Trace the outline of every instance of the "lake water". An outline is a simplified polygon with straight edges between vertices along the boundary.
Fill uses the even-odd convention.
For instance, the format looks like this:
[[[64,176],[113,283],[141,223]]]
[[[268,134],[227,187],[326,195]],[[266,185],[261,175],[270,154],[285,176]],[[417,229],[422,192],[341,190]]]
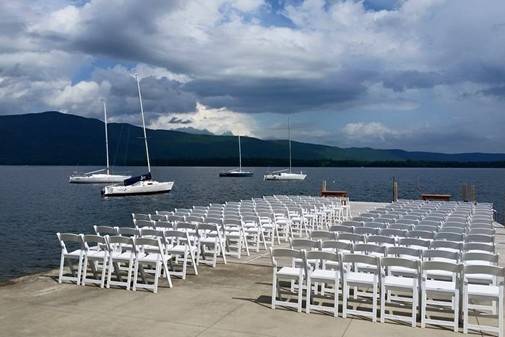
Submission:
[[[418,199],[421,193],[450,193],[456,199],[461,199],[461,187],[464,182],[476,185],[477,201],[492,202],[498,211],[497,219],[502,222],[505,198],[505,169],[360,168],[303,168],[308,177],[304,182],[265,182],[262,175],[268,170],[264,168],[251,168],[255,176],[250,178],[219,178],[218,173],[224,168],[208,167],[153,167],[153,176],[159,180],[175,180],[175,188],[170,194],[146,196],[111,198],[101,198],[99,185],[74,185],[68,183],[68,177],[76,167],[54,167],[0,166],[0,281],[27,274],[42,271],[58,266],[60,249],[55,232],[91,233],[94,225],[132,226],[131,212],[152,212],[156,210],[171,210],[175,207],[184,208],[196,205],[203,205],[275,194],[294,194],[317,195],[322,181],[327,180],[329,189],[348,190],[351,200],[387,202],[391,200],[391,181],[393,176],[398,177],[400,197]],[[130,174],[145,173],[141,167],[121,168],[117,171]],[[84,167],[88,172],[97,168]]]

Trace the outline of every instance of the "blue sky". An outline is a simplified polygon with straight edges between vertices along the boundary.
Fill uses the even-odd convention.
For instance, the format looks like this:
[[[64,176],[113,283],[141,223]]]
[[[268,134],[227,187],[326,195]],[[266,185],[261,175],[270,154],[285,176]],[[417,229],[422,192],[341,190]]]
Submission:
[[[147,1],[105,0],[77,1],[51,0],[22,0],[0,3],[0,115],[56,110],[101,119],[101,98],[106,99],[111,120],[140,124],[135,84],[129,74],[136,71],[143,77],[142,86],[149,127],[168,129],[186,128],[205,129],[217,134],[231,133],[266,138],[285,138],[288,115],[292,122],[294,139],[303,141],[348,147],[400,148],[410,150],[450,152],[505,152],[505,2],[500,0],[477,1],[429,0],[271,0],[151,0]]]

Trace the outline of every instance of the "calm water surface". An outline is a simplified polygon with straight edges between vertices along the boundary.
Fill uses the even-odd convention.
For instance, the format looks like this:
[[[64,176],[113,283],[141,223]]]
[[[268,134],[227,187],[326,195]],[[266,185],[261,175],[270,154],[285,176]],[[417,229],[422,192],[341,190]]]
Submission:
[[[317,195],[322,181],[328,180],[328,188],[348,191],[352,200],[373,201],[390,201],[392,176],[398,177],[401,198],[419,198],[420,193],[448,193],[460,199],[462,183],[470,183],[476,186],[478,201],[493,202],[498,212],[498,220],[503,221],[503,214],[505,198],[505,169],[428,169],[406,168],[306,168],[302,170],[309,175],[304,182],[263,182],[264,168],[251,168],[255,175],[251,178],[219,178],[218,174],[223,168],[207,167],[153,167],[153,176],[159,180],[175,180],[175,187],[171,193],[163,195],[110,198],[101,198],[99,185],[73,185],[68,183],[68,176],[74,171],[74,167],[52,167],[0,166],[0,281],[30,273],[42,271],[57,266],[59,261],[59,248],[55,232],[91,233],[93,225],[132,226],[130,213],[190,207],[194,205],[205,205],[211,202],[222,202],[276,194],[294,194]],[[128,174],[145,173],[141,167],[123,168],[117,170]],[[96,167],[85,167],[88,172]]]

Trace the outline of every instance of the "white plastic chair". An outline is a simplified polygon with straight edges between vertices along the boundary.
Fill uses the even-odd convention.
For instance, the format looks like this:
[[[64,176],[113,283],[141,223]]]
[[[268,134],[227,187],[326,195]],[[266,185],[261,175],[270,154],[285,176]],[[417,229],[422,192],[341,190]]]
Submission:
[[[339,262],[339,256],[335,253],[316,251],[307,251],[305,258],[305,269],[307,272],[306,280],[307,284],[306,307],[306,312],[309,314],[311,310],[325,311],[331,313],[336,317],[338,316],[338,312],[339,282],[341,273],[340,269],[335,267]],[[317,290],[318,285],[321,285],[322,289],[321,294],[324,295],[327,286],[331,286],[333,295],[333,306],[320,305],[312,304],[313,300],[312,295],[313,283]],[[314,265],[313,261],[320,261]]]
[[[431,324],[445,326],[449,326],[453,328],[456,333],[458,331],[459,311],[459,280],[458,276],[462,270],[462,265],[448,262],[434,261],[423,261],[422,265],[421,302],[421,327],[424,328],[426,324]],[[449,321],[436,319],[428,318],[427,313],[427,309],[428,305],[433,305],[438,307],[442,307],[453,310],[454,315],[453,322]],[[435,280],[428,277],[429,274],[436,271],[449,272],[453,274],[452,280],[448,281],[444,280]],[[444,300],[449,297],[450,301]]]
[[[77,285],[80,285],[81,279],[83,262],[84,254],[84,248],[83,239],[81,234],[63,233],[56,233],[57,236],[60,243],[61,249],[60,266],[58,282],[62,284],[62,281],[75,281]],[[68,265],[73,276],[64,276],[64,269],[65,261],[67,261]],[[79,248],[69,251],[66,244],[76,246]],[[77,259],[77,272],[76,272],[72,263]]]
[[[182,260],[182,270],[180,271],[172,270],[171,274],[175,276],[180,276],[183,280],[186,279],[187,269],[188,262],[192,264],[195,275],[198,275],[197,265],[198,247],[192,244],[188,232],[179,231],[175,230],[169,230],[164,232],[165,244],[165,250],[166,254],[173,256],[176,260],[171,264],[178,263],[181,258]]]
[[[92,283],[99,284],[101,288],[104,288],[108,257],[107,243],[105,237],[97,235],[83,235],[84,255],[84,260],[82,278],[82,285],[84,286],[88,283]],[[88,265],[90,265],[95,278],[88,278],[87,275]],[[99,274],[100,268],[101,270],[101,274]],[[92,246],[89,244],[96,244]]]
[[[150,289],[157,294],[159,277],[161,276],[163,271],[168,283],[169,287],[172,288],[172,283],[168,266],[168,262],[171,258],[171,256],[164,253],[164,248],[162,245],[160,237],[156,239],[150,238],[137,238],[132,240],[134,241],[135,253],[134,269],[133,292],[138,288]],[[144,266],[154,266],[154,277],[153,284],[148,284],[147,277]],[[142,275],[143,283],[138,282],[138,276],[139,270]]]
[[[348,314],[371,317],[372,321],[376,323],[377,317],[377,303],[380,269],[380,258],[373,256],[357,254],[342,254],[343,276],[342,275],[343,290],[343,318],[346,318]],[[371,299],[372,301],[372,312],[356,309],[349,309],[347,305],[350,287],[372,289]],[[352,271],[353,269],[346,266],[348,264],[364,264],[370,266],[366,272],[356,271]],[[372,268],[373,265],[376,268]]]
[[[106,288],[110,288],[111,285],[119,286],[123,286],[129,291],[131,285],[135,254],[134,249],[134,243],[132,238],[124,236],[106,236],[109,258]],[[123,281],[122,271],[126,271],[126,281]],[[117,280],[112,280],[112,273],[113,269]],[[127,263],[127,268],[121,268],[121,263]]]
[[[504,286],[505,268],[488,265],[465,265],[463,271],[463,278],[464,282],[463,289],[463,332],[467,334],[469,329],[473,330],[486,331],[497,333],[499,337],[503,337],[504,331],[503,315],[504,295]],[[493,306],[497,301],[497,311],[493,308],[491,311],[496,311],[498,323],[497,326],[491,326],[480,324],[470,324],[468,314],[470,309],[477,311],[482,311],[482,305],[470,303],[470,298],[475,299],[492,301]],[[492,277],[501,279],[497,284],[476,284],[471,282],[471,279],[476,276],[478,277],[481,275],[488,275]]]
[[[381,303],[380,307],[381,317],[381,322],[384,323],[385,319],[404,321],[410,323],[412,327],[416,327],[417,317],[417,310],[419,294],[419,286],[420,262],[416,260],[412,260],[403,258],[391,257],[386,257],[381,259],[381,268],[383,268],[381,275]],[[406,298],[403,296],[396,295],[394,300],[402,300],[406,299],[406,302],[411,302],[411,317],[390,314],[386,314],[386,294],[394,293],[395,291],[399,291],[403,295],[407,292],[412,294],[411,298]],[[412,270],[410,277],[390,275],[389,269],[392,267],[399,267]]]
[[[224,264],[227,263],[225,251],[224,241],[221,235],[221,232],[217,224],[212,224],[208,223],[206,224],[199,224],[197,228],[198,234],[198,241],[200,252],[197,257],[197,264],[204,263],[210,265],[215,268],[217,264],[217,259],[220,254],[223,259]],[[212,256],[212,260],[207,262],[206,258],[210,255]]]
[[[273,310],[278,306],[282,306],[294,308],[301,312],[302,310],[302,302],[303,284],[306,273],[304,266],[298,267],[292,267],[292,259],[299,259],[303,260],[305,257],[305,252],[286,248],[278,248],[274,249],[270,248],[272,263],[273,276],[272,285],[272,300],[271,305]],[[289,299],[284,301],[281,298],[279,281],[293,281],[297,282],[297,302],[295,303],[289,301]],[[289,262],[285,265],[278,259],[288,258]],[[279,296],[279,300],[277,299],[277,295]]]

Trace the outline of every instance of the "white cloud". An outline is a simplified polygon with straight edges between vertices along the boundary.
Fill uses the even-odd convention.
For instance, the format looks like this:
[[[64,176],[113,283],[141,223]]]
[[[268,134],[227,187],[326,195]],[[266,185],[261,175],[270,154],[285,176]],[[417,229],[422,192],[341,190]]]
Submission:
[[[235,135],[248,136],[256,136],[255,132],[256,124],[254,120],[250,115],[234,112],[224,108],[210,108],[198,103],[196,107],[196,111],[189,113],[169,113],[160,115],[157,119],[152,120],[149,127],[155,129],[177,129],[187,127],[202,130],[207,130],[217,135],[231,133]],[[178,123],[173,121],[184,121],[184,123]]]
[[[387,127],[383,124],[378,122],[371,122],[367,123],[357,122],[355,123],[348,123],[342,128],[342,132],[344,136],[351,140],[356,141],[363,143],[369,143],[375,140],[385,141],[390,137],[397,137],[407,132],[392,129]]]

